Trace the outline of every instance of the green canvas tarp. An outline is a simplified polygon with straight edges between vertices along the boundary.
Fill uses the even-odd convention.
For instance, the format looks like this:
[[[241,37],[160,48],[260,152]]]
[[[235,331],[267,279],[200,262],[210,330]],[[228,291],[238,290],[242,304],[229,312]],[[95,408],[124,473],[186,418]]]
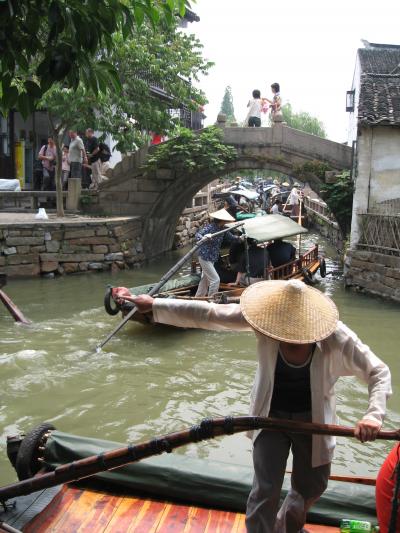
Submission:
[[[199,459],[173,453],[154,457],[108,472],[104,472],[95,476],[97,483],[118,486],[145,497],[150,497],[239,512],[244,512],[247,498],[251,486],[253,473],[251,468],[246,466]],[[309,521],[333,526],[339,525],[341,518],[350,518],[370,521],[376,524],[374,487],[334,481],[330,481],[328,489],[312,508],[308,516]],[[54,468],[60,465],[116,448],[123,447],[120,443],[71,435],[57,431],[53,431],[47,443],[45,454],[45,460],[48,467]],[[285,478],[282,496],[284,496],[290,484],[289,478]]]
[[[281,238],[286,238],[295,235],[308,232],[308,230],[289,218],[279,214],[273,214],[269,215],[259,216],[245,220],[244,226],[247,236],[256,240],[261,243]],[[226,225],[231,227],[231,224]]]
[[[179,289],[187,287],[194,285],[198,285],[200,278],[200,274],[188,274],[177,278],[172,279],[166,282],[160,291],[162,293],[170,291],[174,289]],[[133,295],[146,294],[157,284],[155,282],[154,284],[150,284],[139,286],[134,287],[129,289]]]

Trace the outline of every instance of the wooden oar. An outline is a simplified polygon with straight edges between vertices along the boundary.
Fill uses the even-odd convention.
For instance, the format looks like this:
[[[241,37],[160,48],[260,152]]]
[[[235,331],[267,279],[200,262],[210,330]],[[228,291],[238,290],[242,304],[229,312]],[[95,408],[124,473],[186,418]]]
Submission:
[[[150,296],[156,295],[159,291],[167,282],[193,255],[205,242],[216,237],[241,226],[244,225],[244,222],[240,222],[230,227],[214,233],[209,236],[205,236],[197,242],[195,246],[171,268],[147,294]],[[135,305],[124,318],[104,340],[97,345],[96,351],[100,351],[103,346],[126,324],[137,311],[137,307]]]
[[[349,476],[334,474],[329,474],[329,480],[344,482],[349,483],[365,485],[372,486],[376,486],[376,478],[372,477],[360,476],[353,475]],[[286,470],[285,473],[290,474],[293,472],[289,470]]]
[[[21,310],[13,303],[11,299],[7,296],[5,292],[0,289],[0,299],[3,303],[14,319],[17,322],[27,325],[31,323],[23,314]]]
[[[205,419],[198,425],[182,431],[165,435],[137,445],[130,445],[75,461],[58,467],[53,471],[0,488],[0,503],[8,499],[61,484],[79,480],[99,473],[117,468],[129,463],[136,462],[148,457],[166,452],[169,453],[177,447],[227,434],[227,435],[252,430],[288,431],[298,433],[354,437],[355,428],[332,425],[328,425],[271,418],[247,416],[243,417],[229,417],[214,419]],[[394,431],[380,431],[377,436],[378,439],[392,440],[400,440],[400,430]]]
[[[302,225],[302,201],[300,196],[299,201],[299,208],[298,223],[301,227]],[[297,244],[299,259],[301,255],[300,251],[301,243],[301,234],[298,234],[298,240]]]

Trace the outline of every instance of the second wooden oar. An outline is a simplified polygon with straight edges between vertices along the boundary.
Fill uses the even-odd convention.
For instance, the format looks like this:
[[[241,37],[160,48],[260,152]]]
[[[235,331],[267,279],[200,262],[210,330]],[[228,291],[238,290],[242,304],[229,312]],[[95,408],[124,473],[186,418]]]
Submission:
[[[288,431],[305,434],[312,434],[354,437],[355,428],[333,425],[329,425],[270,418],[246,416],[242,417],[229,417],[214,419],[205,419],[197,426],[181,431],[162,436],[140,444],[127,446],[75,461],[58,467],[53,471],[0,488],[0,503],[11,498],[41,490],[60,484],[78,480],[134,462],[165,452],[170,453],[176,448],[194,442],[198,442],[227,434],[227,435],[252,430]],[[400,430],[394,431],[379,431],[377,439],[400,440]]]
[[[202,245],[209,240],[234,229],[244,225],[244,222],[240,222],[230,227],[214,233],[209,236],[205,236],[197,242],[195,246],[171,268],[149,292],[148,295],[151,296],[156,295],[167,282],[193,255],[198,249]],[[103,346],[124,326],[137,311],[137,307],[135,305],[119,324],[102,342],[97,345],[96,351],[100,351]]]
[[[6,293],[0,289],[0,299],[3,303],[15,321],[26,325],[31,323],[30,322],[23,314],[20,310],[12,301]]]

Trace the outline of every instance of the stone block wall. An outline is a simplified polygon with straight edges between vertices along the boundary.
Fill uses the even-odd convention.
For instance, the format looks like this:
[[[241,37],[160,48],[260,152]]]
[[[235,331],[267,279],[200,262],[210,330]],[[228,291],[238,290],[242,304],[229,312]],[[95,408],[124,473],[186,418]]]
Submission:
[[[325,217],[308,209],[307,210],[307,215],[309,223],[309,227],[314,228],[324,237],[336,248],[337,252],[341,254],[343,252],[344,244],[342,235],[337,223],[329,220]]]
[[[201,207],[188,208],[183,212],[177,224],[173,247],[176,249],[187,245],[193,242],[195,233],[208,219],[208,206],[199,206]]]
[[[400,303],[400,257],[371,251],[365,251],[357,249],[348,251],[345,261],[345,282],[347,286],[357,287],[365,292],[385,297]]]
[[[141,240],[142,224],[139,218],[97,219],[75,222],[58,223],[49,221],[32,224],[16,224],[0,225],[0,271],[11,277],[23,277],[43,275],[66,274],[89,271],[100,271],[112,269],[122,269],[140,265],[145,258]]]

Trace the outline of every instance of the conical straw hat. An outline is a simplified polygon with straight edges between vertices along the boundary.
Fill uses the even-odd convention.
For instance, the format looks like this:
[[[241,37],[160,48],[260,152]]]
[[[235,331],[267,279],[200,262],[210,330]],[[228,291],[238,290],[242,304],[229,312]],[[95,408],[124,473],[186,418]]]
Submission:
[[[240,301],[241,310],[246,321],[256,330],[272,338],[289,343],[302,344],[317,342],[329,336],[336,328],[338,317],[338,311],[333,301],[318,290],[307,285],[299,280],[275,280],[271,281],[264,281],[251,285],[242,293]]]
[[[209,213],[209,216],[215,219],[216,219],[228,222],[235,222],[235,219],[229,214],[227,210],[223,209],[221,209],[215,212]]]

